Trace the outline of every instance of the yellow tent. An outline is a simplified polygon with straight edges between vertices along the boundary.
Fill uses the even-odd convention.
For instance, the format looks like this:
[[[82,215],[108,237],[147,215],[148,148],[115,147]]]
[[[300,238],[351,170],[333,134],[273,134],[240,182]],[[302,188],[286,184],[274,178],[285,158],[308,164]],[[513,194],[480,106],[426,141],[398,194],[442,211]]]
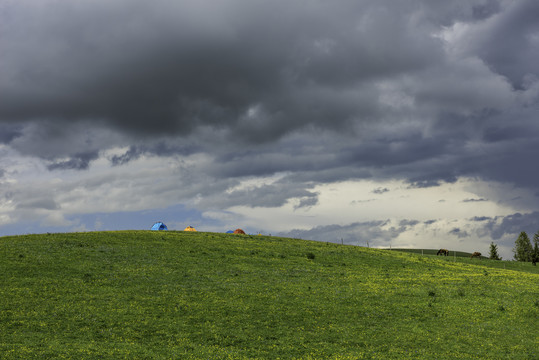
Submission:
[[[184,231],[197,231],[194,227],[190,226],[189,226],[185,228]]]

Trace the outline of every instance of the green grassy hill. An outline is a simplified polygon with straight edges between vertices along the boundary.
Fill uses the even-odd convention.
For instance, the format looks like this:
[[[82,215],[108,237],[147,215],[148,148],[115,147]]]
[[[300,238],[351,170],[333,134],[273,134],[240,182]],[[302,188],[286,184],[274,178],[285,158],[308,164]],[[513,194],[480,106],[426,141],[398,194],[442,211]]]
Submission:
[[[450,255],[448,256],[437,256],[438,249],[405,249],[393,248],[392,251],[401,251],[416,254],[420,254],[426,257],[434,257],[441,261],[457,262],[463,264],[473,264],[488,267],[527,272],[539,274],[539,266],[532,266],[532,264],[528,262],[508,261],[490,261],[487,256],[482,255],[480,260],[476,258],[471,259],[471,253],[452,250],[449,251]]]
[[[437,253],[439,249],[416,249],[398,248],[394,248],[390,250],[398,251],[402,251],[407,252],[424,255],[437,255]],[[470,258],[472,254],[473,253],[457,251],[453,250],[449,250],[450,254],[449,256],[453,257],[466,258]],[[481,258],[486,258],[483,254]]]
[[[539,275],[530,267],[529,272],[496,268],[500,262],[482,260],[466,263],[396,251],[371,249],[327,243],[272,237],[180,232],[123,231],[0,237],[0,359],[82,358],[87,359],[389,359],[406,358],[449,359],[539,359]]]

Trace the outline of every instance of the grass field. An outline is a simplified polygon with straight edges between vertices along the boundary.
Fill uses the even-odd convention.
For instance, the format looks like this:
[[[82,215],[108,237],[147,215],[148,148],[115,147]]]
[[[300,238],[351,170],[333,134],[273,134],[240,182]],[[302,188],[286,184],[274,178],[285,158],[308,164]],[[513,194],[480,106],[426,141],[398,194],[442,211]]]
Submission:
[[[472,254],[468,252],[463,252],[450,250],[450,256],[436,256],[438,249],[391,249],[394,251],[400,251],[417,254],[421,254],[422,256],[435,257],[443,261],[457,262],[464,264],[477,264],[488,267],[510,270],[529,272],[539,274],[539,266],[534,266],[530,263],[514,261],[494,261],[488,260],[487,254],[483,254],[480,261],[478,258],[470,259]],[[486,262],[482,262],[482,260],[486,260]]]
[[[529,264],[519,264],[520,268],[502,269],[503,262],[448,258],[275,237],[181,232],[124,231],[33,235],[0,238],[0,359],[46,359],[50,358],[95,359],[432,359],[539,359],[539,273]]]

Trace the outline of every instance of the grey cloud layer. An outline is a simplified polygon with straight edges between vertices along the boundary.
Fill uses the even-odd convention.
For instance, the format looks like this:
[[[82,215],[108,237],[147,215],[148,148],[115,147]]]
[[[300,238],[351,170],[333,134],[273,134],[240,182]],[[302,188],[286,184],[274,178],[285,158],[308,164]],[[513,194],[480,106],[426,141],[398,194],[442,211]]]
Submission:
[[[402,220],[396,223],[389,220],[358,222],[342,225],[319,226],[309,230],[293,230],[280,235],[321,241],[342,242],[346,244],[363,246],[386,247],[395,246],[399,235],[409,232],[417,232],[419,227],[440,232],[438,221],[434,220],[423,222],[411,220]],[[510,250],[514,247],[514,243],[520,231],[526,231],[531,238],[539,229],[538,211],[527,214],[516,213],[507,216],[493,217],[479,217],[472,219],[467,231],[458,227],[454,227],[446,233],[459,242],[459,247],[463,246],[462,242],[471,242],[470,250],[477,246],[487,252],[488,244],[492,241],[505,248],[504,258],[509,259],[513,256]],[[420,240],[420,247],[427,248],[435,248],[443,244],[447,247],[455,246],[456,241],[439,236]],[[483,239],[483,243],[479,245],[473,240],[477,238]]]
[[[313,183],[372,177],[407,179],[413,187],[431,186],[463,176],[476,176],[534,188],[539,171],[531,166],[539,154],[538,106],[539,102],[539,22],[539,4],[535,1],[375,1],[251,1],[229,0],[210,3],[195,1],[51,1],[0,1],[0,141],[24,154],[46,158],[49,170],[88,169],[104,150],[119,145],[129,149],[108,159],[118,167],[145,154],[161,156],[209,153],[215,160],[205,171],[216,179],[290,172],[287,180],[293,194],[303,194],[305,206],[317,202],[308,189]],[[256,198],[252,205],[284,203],[282,198],[269,202],[262,187],[258,198],[251,193],[236,194],[238,199]]]
[[[102,2],[22,2],[8,2],[3,11],[3,65],[2,99],[0,114],[3,119],[56,118],[69,122],[75,119],[104,118],[124,130],[150,132],[184,132],[200,125],[247,127],[248,131],[276,135],[306,123],[340,127],[347,121],[376,115],[377,92],[370,83],[372,79],[392,77],[424,69],[443,60],[441,43],[430,35],[439,25],[438,10],[426,2],[419,11],[417,1],[394,3],[366,1],[359,2],[343,1],[333,4],[279,1],[269,2],[224,1],[210,6],[188,1],[147,3],[138,1],[108,3]],[[475,8],[471,5],[443,6],[449,25]]]
[[[347,244],[363,246],[385,246],[389,247],[391,240],[396,238],[399,234],[407,230],[410,224],[404,223],[400,223],[397,227],[393,226],[388,228],[384,228],[389,224],[389,220],[380,220],[382,221],[358,222],[346,225],[335,225],[321,226],[308,230],[293,230],[289,232],[283,233],[281,235],[321,241],[341,242]]]

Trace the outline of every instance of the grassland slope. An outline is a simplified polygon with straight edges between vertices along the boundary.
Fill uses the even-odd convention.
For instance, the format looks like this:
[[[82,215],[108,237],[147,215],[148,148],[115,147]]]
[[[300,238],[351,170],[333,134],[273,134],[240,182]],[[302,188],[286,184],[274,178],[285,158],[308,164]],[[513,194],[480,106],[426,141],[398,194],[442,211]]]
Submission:
[[[472,253],[450,250],[449,251],[449,256],[437,255],[437,249],[394,249],[391,251],[400,251],[417,254],[427,257],[435,257],[439,260],[443,261],[456,262],[464,264],[471,264],[478,265],[490,268],[497,268],[539,274],[539,266],[533,266],[531,262],[523,262],[506,260],[502,261],[489,260],[487,256],[481,256],[481,258],[471,258]]]
[[[413,358],[436,359],[539,359],[539,275],[523,271],[506,270],[485,266],[486,261],[467,264],[407,253],[274,237],[182,232],[124,231],[33,235],[0,238],[0,358],[7,359],[80,358],[225,359],[382,359]]]

